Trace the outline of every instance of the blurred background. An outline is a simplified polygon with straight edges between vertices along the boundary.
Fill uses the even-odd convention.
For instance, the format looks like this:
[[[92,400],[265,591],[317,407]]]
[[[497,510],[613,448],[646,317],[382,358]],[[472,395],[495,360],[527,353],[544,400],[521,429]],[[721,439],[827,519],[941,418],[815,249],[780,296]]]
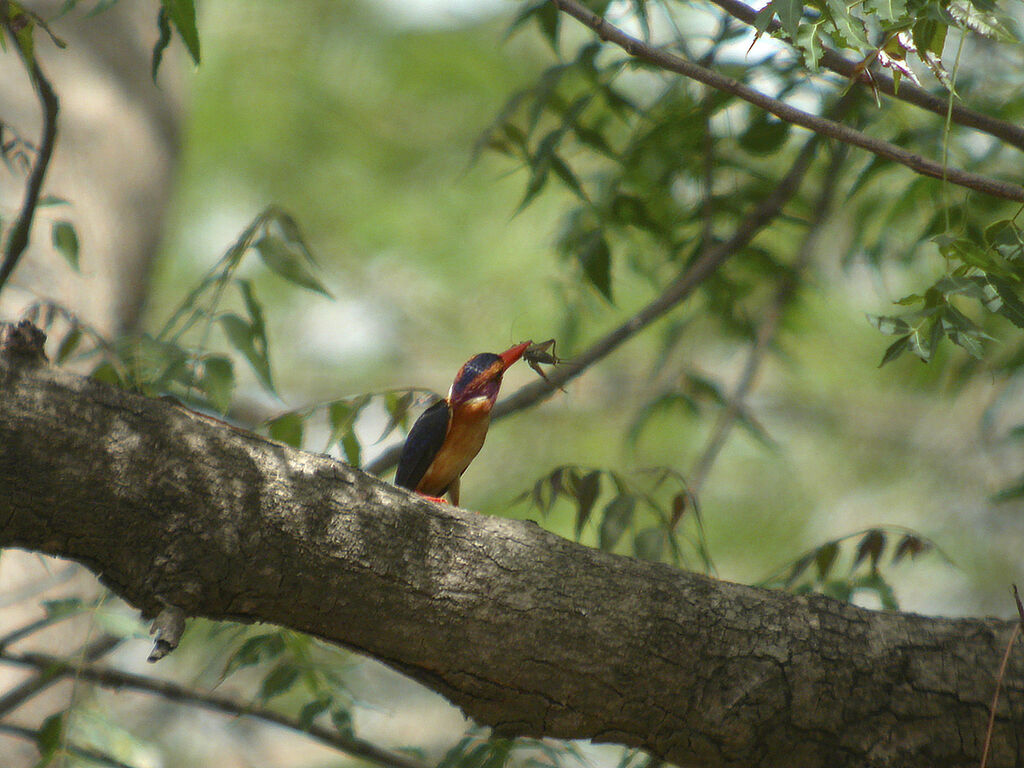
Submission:
[[[310,269],[330,297],[288,282],[251,257],[237,267],[261,300],[276,394],[236,354],[229,417],[255,430],[284,413],[308,414],[302,444],[321,452],[332,431],[316,404],[413,387],[444,394],[458,368],[475,353],[555,337],[558,354],[570,359],[652,299],[694,253],[680,247],[664,256],[654,237],[611,235],[611,300],[566,250],[579,210],[599,205],[552,181],[522,208],[535,169],[493,148],[510,99],[560,61],[532,21],[508,35],[521,4],[491,0],[203,1],[198,10],[203,61],[195,67],[177,39],[167,51],[155,85],[149,74],[157,4],[82,2],[52,23],[67,50],[39,41],[37,54],[62,100],[61,134],[46,192],[67,201],[42,207],[31,247],[0,300],[2,318],[18,318],[40,300],[52,300],[110,339],[156,332],[261,211],[275,204],[297,222],[318,264]],[[997,219],[1002,205],[875,168],[854,150],[832,209],[815,242],[721,453],[708,461],[708,445],[750,358],[753,338],[772,309],[773,281],[793,264],[827,175],[822,162],[807,189],[732,271],[543,402],[492,425],[488,443],[462,481],[462,504],[483,513],[532,518],[563,536],[745,582],[829,592],[871,606],[947,615],[1013,615],[1009,584],[1019,580],[1024,518],[1011,487],[1022,470],[1014,429],[1024,415],[1015,370],[945,343],[927,365],[910,354],[878,367],[889,342],[865,316],[894,313],[893,302],[942,278],[950,263],[929,246],[930,206],[955,216],[953,227],[968,233]],[[192,623],[180,650],[150,668],[145,628],[82,568],[27,553],[0,554],[0,636],[65,612],[18,647],[65,655],[104,632],[125,638],[104,663],[253,703],[280,658],[306,658],[360,738],[391,748],[411,747],[431,765],[476,730],[442,699],[368,659],[281,632],[282,651],[239,663],[241,644],[276,630]],[[253,719],[218,715],[150,695],[66,681],[0,716],[0,723],[31,726],[75,703],[65,731],[135,766],[327,766],[354,762],[314,741]],[[726,237],[742,212],[774,187],[807,134],[762,127],[748,109],[733,105],[700,115],[700,88],[682,86],[692,105],[679,113],[715,140],[723,171],[715,189],[717,237]],[[673,11],[695,55],[714,49],[727,73],[759,65],[747,78],[810,109],[821,109],[838,80],[798,74],[800,62],[780,43],[733,29],[724,35],[710,5]],[[941,118],[867,98],[857,119],[934,157],[1007,168],[1007,158],[971,134],[943,136]],[[961,92],[1013,120],[1024,105],[1012,84],[1022,51],[981,40],[958,56]],[[428,399],[419,392],[402,404],[383,395],[364,404],[349,425],[364,464],[397,442]],[[674,198],[694,242],[703,236],[699,140],[678,146],[681,179],[647,193]],[[39,108],[11,50],[3,54],[3,123],[37,136]],[[638,69],[618,77],[615,85],[654,112],[666,80]],[[31,741],[0,729],[0,766],[34,766],[39,754]],[[611,766],[632,758],[620,748],[579,746],[557,758]],[[70,221],[79,238],[77,273],[51,244],[51,226]],[[982,320],[995,359],[1012,357],[1020,345],[1009,325]],[[13,167],[0,186],[4,219],[16,208],[24,178]],[[606,169],[582,147],[566,150],[566,162],[599,180]],[[0,666],[0,698],[28,679],[28,670]],[[561,55],[591,39],[565,19]],[[291,689],[269,696],[284,710],[298,710],[307,694]],[[505,376],[506,395],[537,378],[522,365]],[[623,497],[640,504],[618,523],[605,523]],[[65,363],[92,372],[98,359],[81,352]],[[207,344],[230,354],[230,342],[216,330]],[[45,18],[54,18],[62,3],[31,5]],[[244,297],[229,290],[223,304],[240,312]],[[597,483],[590,513],[580,483]],[[51,338],[59,340],[73,324],[58,318]],[[354,459],[340,442],[330,451]]]

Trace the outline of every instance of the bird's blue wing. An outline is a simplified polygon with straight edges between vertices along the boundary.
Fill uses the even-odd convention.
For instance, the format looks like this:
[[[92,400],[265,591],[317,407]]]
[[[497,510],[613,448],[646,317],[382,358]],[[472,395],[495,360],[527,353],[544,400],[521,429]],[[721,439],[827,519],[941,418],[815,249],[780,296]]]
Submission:
[[[443,398],[427,409],[414,423],[405,442],[395,477],[395,485],[415,490],[444,443],[448,430],[451,414],[448,402]]]

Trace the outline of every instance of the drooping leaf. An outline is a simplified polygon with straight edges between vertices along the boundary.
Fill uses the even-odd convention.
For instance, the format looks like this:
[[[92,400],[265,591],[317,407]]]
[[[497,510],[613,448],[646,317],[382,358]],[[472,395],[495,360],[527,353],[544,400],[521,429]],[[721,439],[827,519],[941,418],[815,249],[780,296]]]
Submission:
[[[594,470],[581,478],[575,488],[577,508],[577,512],[575,524],[575,534],[578,539],[583,528],[588,521],[600,492],[600,482],[601,472]]]
[[[298,667],[290,663],[280,663],[263,679],[260,689],[259,698],[265,701],[289,691],[297,680],[300,672]]]
[[[235,383],[232,361],[224,356],[210,355],[203,358],[202,364],[203,372],[199,384],[210,400],[214,408],[221,413],[225,413],[231,405]]]
[[[332,296],[323,285],[303,264],[304,257],[302,253],[292,248],[283,240],[277,236],[268,234],[260,238],[254,246],[266,265],[273,271],[291,283],[322,294],[328,297]]]
[[[866,532],[858,545],[853,564],[854,568],[869,557],[872,570],[876,570],[879,559],[885,546],[886,540],[884,532],[878,529],[873,529]]]
[[[53,223],[51,232],[53,245],[68,262],[76,272],[79,268],[79,240],[74,227],[69,221],[60,220]]]
[[[268,430],[270,437],[298,449],[302,449],[302,444],[304,428],[304,418],[297,412],[289,412],[268,421]]]
[[[636,497],[630,494],[620,494],[611,500],[604,508],[599,534],[599,545],[601,549],[610,551],[614,548],[632,522],[636,506]]]
[[[161,0],[162,7],[178,32],[185,44],[194,63],[198,64],[200,60],[200,44],[196,21],[195,9],[193,0]]]

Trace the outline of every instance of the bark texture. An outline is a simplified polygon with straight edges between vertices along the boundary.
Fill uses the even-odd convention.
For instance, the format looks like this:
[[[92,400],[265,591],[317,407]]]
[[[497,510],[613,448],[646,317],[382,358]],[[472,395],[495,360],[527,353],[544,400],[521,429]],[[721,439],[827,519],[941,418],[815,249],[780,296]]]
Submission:
[[[1013,624],[996,620],[955,620],[869,611],[821,597],[799,597],[742,586],[585,548],[525,523],[434,505],[328,457],[308,454],[197,418],[170,404],[128,393],[30,361],[0,359],[0,543],[72,558],[85,564],[117,593],[150,615],[169,603],[194,616],[268,622],[295,628],[372,655],[432,687],[498,733],[596,739],[643,747],[682,766],[977,766],[999,664]],[[993,734],[989,766],[1024,764],[1024,653],[1015,648],[1007,670]]]

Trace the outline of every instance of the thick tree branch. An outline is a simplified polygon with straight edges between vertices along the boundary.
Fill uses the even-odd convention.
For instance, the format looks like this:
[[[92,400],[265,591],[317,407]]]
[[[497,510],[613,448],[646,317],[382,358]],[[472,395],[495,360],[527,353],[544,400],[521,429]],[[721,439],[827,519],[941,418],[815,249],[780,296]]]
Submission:
[[[858,62],[847,59],[831,48],[824,46],[820,61],[822,66],[844,77],[878,89],[889,96],[925,109],[945,119],[950,106],[947,99],[937,96],[904,79],[897,88],[891,75],[880,68],[873,69],[869,72]],[[964,106],[954,101],[950,117],[954,123],[986,133],[1018,148],[1024,150],[1024,127],[1007,122]],[[741,0],[710,0],[733,17],[753,27],[757,12]],[[776,19],[768,25],[768,31],[776,32],[782,28]]]
[[[787,121],[818,133],[861,148],[879,156],[904,165],[922,175],[943,180],[996,197],[1016,201],[1024,201],[1024,187],[1011,183],[954,168],[947,167],[881,139],[874,138],[841,123],[806,112],[760,92],[734,79],[660,49],[652,47],[627,34],[587,8],[576,0],[550,0],[554,5],[592,29],[601,39],[616,44],[632,56],[738,97]]]
[[[153,615],[168,601],[190,615],[278,623],[369,654],[434,688],[500,735],[524,734],[593,739],[640,746],[680,766],[976,766],[980,756],[995,672],[1014,621],[941,619],[866,610],[819,596],[800,597],[738,585],[582,547],[525,522],[488,517],[428,502],[327,457],[309,454],[192,417],[183,410],[47,367],[0,360],[0,542],[79,560],[124,598]],[[992,734],[992,765],[1024,761],[1021,739],[1024,658],[1010,658]]]
[[[22,54],[26,66],[32,78],[35,89],[39,98],[42,112],[42,135],[25,189],[25,194],[19,214],[10,230],[0,265],[0,290],[2,290],[28,244],[33,218],[40,197],[43,181],[52,155],[57,133],[57,119],[59,108],[59,101],[49,82],[34,58],[28,59]],[[21,54],[21,47],[9,15],[9,7],[6,0],[0,4],[0,25],[8,32],[13,46]]]

